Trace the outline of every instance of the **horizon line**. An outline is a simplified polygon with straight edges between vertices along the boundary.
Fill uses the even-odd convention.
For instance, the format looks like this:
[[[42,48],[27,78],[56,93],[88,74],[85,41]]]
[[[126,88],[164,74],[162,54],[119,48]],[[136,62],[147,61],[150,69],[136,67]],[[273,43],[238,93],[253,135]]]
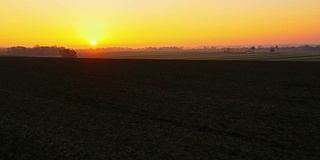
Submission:
[[[37,45],[31,46],[25,45],[27,46],[21,45],[15,45],[7,47],[1,46],[0,45],[0,49],[5,49],[13,47],[18,47],[35,48],[36,46],[43,47],[54,47],[52,46],[61,47],[70,48],[78,50],[87,49],[98,49],[115,48],[119,48],[138,49],[144,49],[150,47],[158,48],[165,47],[177,47],[185,49],[194,49],[206,47],[226,48],[234,48],[253,47],[251,46],[260,47],[270,47],[274,46],[285,47],[295,47],[307,45],[314,46],[320,45],[320,43],[281,43],[279,44],[254,44],[234,45],[201,45],[192,47],[180,45],[153,45],[155,46],[150,45],[142,47],[138,47],[118,46],[111,46],[91,47],[70,47],[54,45]]]

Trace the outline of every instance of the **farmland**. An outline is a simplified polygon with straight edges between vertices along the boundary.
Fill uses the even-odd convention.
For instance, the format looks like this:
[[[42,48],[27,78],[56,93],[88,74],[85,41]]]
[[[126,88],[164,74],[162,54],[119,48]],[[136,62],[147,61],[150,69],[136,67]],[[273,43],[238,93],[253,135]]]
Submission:
[[[112,59],[75,59],[0,57],[0,159],[128,159],[203,159],[315,159],[320,157],[320,63],[310,61],[318,61],[318,53],[303,57],[284,55],[276,60],[273,55],[265,55],[263,60],[259,60],[252,54],[247,54],[241,59],[231,56],[209,55],[216,56],[215,60],[202,60],[192,61],[185,54],[183,60],[150,60],[159,58],[136,59],[124,56]]]
[[[82,52],[80,51],[78,55],[79,58],[96,58],[119,59],[151,59],[174,60],[222,60],[259,61],[309,61],[320,62],[320,51],[309,51],[289,50],[281,51],[277,53],[270,53],[265,51],[253,52],[255,53],[235,52],[226,53],[222,52],[215,52],[208,50],[182,50],[180,51],[147,51],[141,52],[137,51],[117,52],[111,52],[95,51],[91,53]]]

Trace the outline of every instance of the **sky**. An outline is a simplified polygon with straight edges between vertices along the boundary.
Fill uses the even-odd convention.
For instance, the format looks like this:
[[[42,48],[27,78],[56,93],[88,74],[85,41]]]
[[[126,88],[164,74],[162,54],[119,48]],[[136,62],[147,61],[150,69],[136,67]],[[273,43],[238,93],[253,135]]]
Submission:
[[[320,0],[314,0],[191,0],[53,0],[0,0],[0,47],[45,45],[50,46],[62,46],[76,48],[90,48],[92,44],[99,48],[110,47],[131,47],[136,48],[150,46],[183,46],[187,47],[208,46],[253,45],[296,44],[320,44]]]

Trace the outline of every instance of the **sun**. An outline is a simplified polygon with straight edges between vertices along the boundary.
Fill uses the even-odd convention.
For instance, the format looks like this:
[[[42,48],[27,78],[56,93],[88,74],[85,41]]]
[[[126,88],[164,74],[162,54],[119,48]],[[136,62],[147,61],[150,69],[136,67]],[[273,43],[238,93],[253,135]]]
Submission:
[[[91,40],[90,42],[91,46],[95,46],[97,44],[96,41],[97,40]]]

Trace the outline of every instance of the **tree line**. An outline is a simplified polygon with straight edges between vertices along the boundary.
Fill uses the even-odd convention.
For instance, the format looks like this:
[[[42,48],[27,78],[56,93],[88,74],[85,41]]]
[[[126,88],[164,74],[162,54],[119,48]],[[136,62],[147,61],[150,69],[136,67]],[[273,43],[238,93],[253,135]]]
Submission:
[[[7,55],[12,56],[17,56],[44,57],[57,57],[72,58],[76,58],[77,56],[77,55],[76,51],[72,49],[68,49],[64,47],[60,47],[52,46],[53,47],[45,46],[36,46],[32,48],[30,48],[19,46],[15,46],[17,47],[11,47],[7,49]]]

